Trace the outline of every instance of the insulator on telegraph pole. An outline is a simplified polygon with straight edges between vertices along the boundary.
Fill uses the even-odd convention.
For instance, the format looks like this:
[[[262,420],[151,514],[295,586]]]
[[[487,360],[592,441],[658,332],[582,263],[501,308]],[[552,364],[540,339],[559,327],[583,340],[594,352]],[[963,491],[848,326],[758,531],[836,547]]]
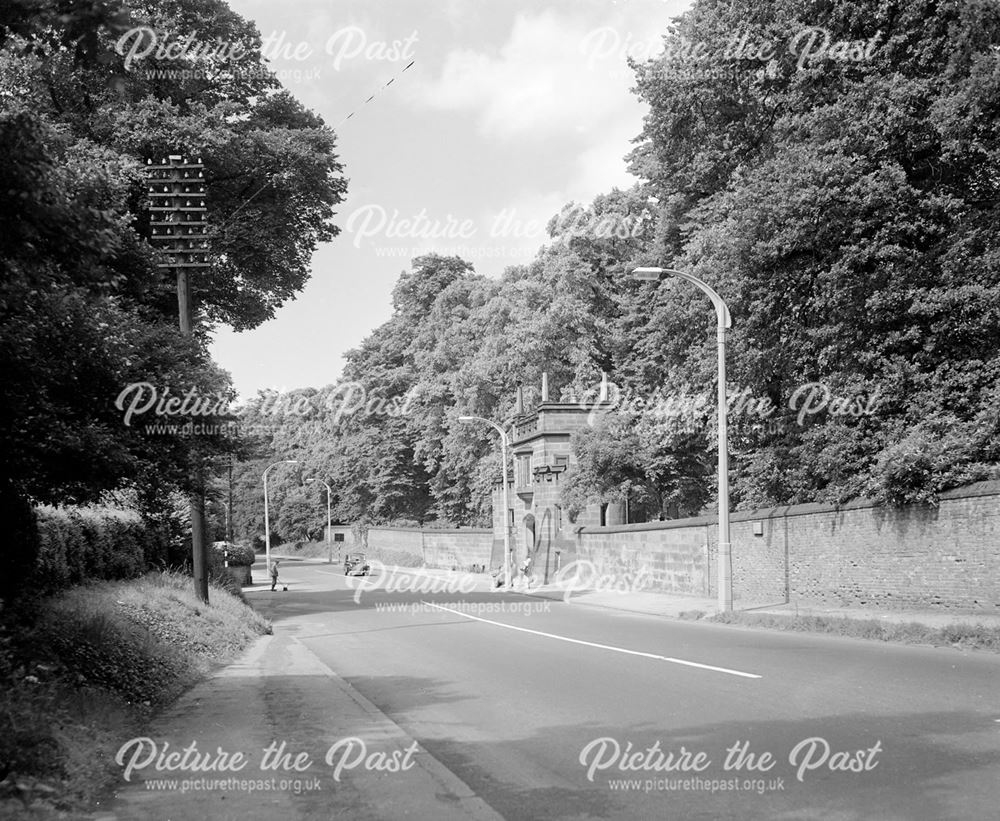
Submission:
[[[207,237],[206,210],[204,198],[194,206],[191,201],[189,187],[185,182],[193,177],[204,179],[204,169],[200,158],[194,162],[182,155],[170,155],[157,164],[147,157],[147,167],[150,174],[147,199],[150,215],[151,234],[150,241],[165,257],[157,264],[176,273],[178,298],[179,320],[182,332],[188,335],[192,333],[192,309],[189,276],[191,271],[207,268],[209,264],[205,247],[196,248],[185,242],[170,226],[180,222],[185,223],[184,237]],[[205,193],[205,184],[199,184],[199,193]]]

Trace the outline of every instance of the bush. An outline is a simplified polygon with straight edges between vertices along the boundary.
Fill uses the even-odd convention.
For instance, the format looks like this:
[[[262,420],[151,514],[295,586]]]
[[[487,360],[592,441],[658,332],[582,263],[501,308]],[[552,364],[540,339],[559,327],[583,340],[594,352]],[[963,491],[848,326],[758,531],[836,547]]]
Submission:
[[[255,554],[253,548],[247,544],[233,543],[217,542],[213,544],[213,550],[219,559],[221,564],[225,557],[225,552],[228,551],[228,561],[230,566],[253,566],[255,559]]]
[[[31,818],[67,817],[44,812],[54,806],[69,811],[93,800],[115,783],[121,772],[114,765],[114,753],[122,739],[134,735],[152,710],[170,701],[217,665],[233,658],[260,635],[270,632],[270,625],[251,609],[214,587],[208,606],[195,597],[189,576],[155,572],[135,581],[97,582],[3,611],[0,626],[0,817]]]
[[[8,538],[7,550],[4,559],[4,571],[0,576],[0,599],[7,599],[15,596],[26,587],[26,582],[36,564],[39,547],[39,539],[35,513],[30,504],[18,493],[9,481],[3,481],[0,485],[0,513]]]
[[[325,542],[292,542],[272,546],[272,555],[279,555],[294,556],[298,558],[327,558],[331,551],[331,546]],[[335,557],[338,553],[338,546],[333,546],[332,551]],[[342,548],[343,543],[339,543]]]
[[[139,515],[131,512],[106,507],[64,508],[41,506],[37,510],[39,546],[37,560],[28,581],[36,591],[52,592],[93,579],[108,580],[134,578],[146,571],[148,558],[162,553],[166,548],[160,542],[159,534],[147,527]]]
[[[242,591],[242,586],[246,577],[241,575],[237,575],[238,571],[248,572],[246,566],[240,566],[229,569],[221,565],[209,567],[209,584],[224,590],[245,603],[248,602]]]
[[[196,598],[190,576],[174,573],[152,573],[136,581],[103,583],[76,587],[46,601],[34,628],[34,645],[47,647],[61,666],[85,677],[87,683],[115,692],[132,703],[163,703],[175,697],[179,691],[208,671],[207,662],[228,658],[246,646],[255,636],[266,632],[267,624],[260,616],[213,585],[208,605]]]

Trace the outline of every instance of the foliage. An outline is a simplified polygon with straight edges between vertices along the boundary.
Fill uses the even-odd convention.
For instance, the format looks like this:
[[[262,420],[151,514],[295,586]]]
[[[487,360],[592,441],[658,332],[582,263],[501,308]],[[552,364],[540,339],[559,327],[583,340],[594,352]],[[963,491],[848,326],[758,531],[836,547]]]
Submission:
[[[29,503],[84,504],[125,486],[135,494],[135,506],[167,538],[174,538],[170,493],[198,491],[205,463],[220,454],[238,451],[217,414],[195,420],[219,432],[196,437],[147,429],[153,415],[127,423],[117,401],[127,386],[145,382],[165,392],[231,399],[230,378],[209,359],[207,344],[211,323],[226,322],[237,328],[255,327],[304,286],[315,246],[336,237],[332,211],[347,190],[330,128],[288,94],[262,62],[260,33],[218,0],[151,0],[127,6],[118,0],[39,0],[5,5],[0,14],[0,184],[0,263],[0,361],[6,388],[0,396],[0,445],[7,456],[0,471],[0,508],[15,513]],[[145,198],[145,158],[177,153],[200,157],[206,166],[211,267],[200,275],[194,297],[200,326],[192,339],[177,330],[174,274],[155,265]],[[117,38],[141,25],[153,28],[163,37],[240,44],[243,53],[230,64],[196,54],[132,61],[116,47]],[[15,552],[24,566],[4,583],[16,589],[33,555],[29,531],[17,525]]]
[[[255,553],[250,545],[242,543],[236,543],[228,544],[221,542],[214,545],[214,551],[217,558],[221,558],[228,561],[230,566],[253,566],[255,559]]]
[[[154,707],[162,706],[207,673],[213,664],[233,658],[258,636],[271,630],[267,623],[246,606],[216,587],[211,593],[212,605],[197,600],[186,577],[158,572],[133,581],[88,584],[36,602],[30,611],[19,611],[20,622],[11,621],[15,612],[7,609],[0,627],[0,781],[21,791],[15,795],[0,794],[0,815],[38,799],[37,805],[76,810],[105,792],[121,774],[114,766],[114,754],[123,739],[133,736]]]
[[[710,497],[708,482],[710,476],[702,460],[693,455],[689,434],[671,423],[642,417],[626,411],[597,415],[593,424],[574,435],[572,443],[578,460],[568,473],[561,496],[572,518],[591,503],[628,502],[631,519],[638,521],[698,515]]]
[[[597,419],[593,427],[585,428],[573,436],[572,445],[578,461],[568,474],[562,492],[562,499],[572,521],[584,508],[593,503],[634,501],[638,497],[643,500],[649,491],[646,480],[646,473],[638,435],[630,424],[611,416]]]
[[[755,60],[732,60],[724,72],[679,82],[661,59],[637,67],[638,92],[652,107],[631,167],[644,176],[660,207],[657,247],[648,260],[697,273],[725,294],[734,318],[729,375],[734,384],[768,397],[779,412],[771,425],[734,436],[734,496],[742,507],[867,495],[887,501],[930,499],[941,489],[982,475],[996,461],[997,433],[990,417],[998,371],[997,183],[996,47],[1000,40],[1000,11],[988,3],[839,4],[823,6],[801,3],[755,5],[741,2],[727,5],[697,3],[668,36],[722,48],[733,31],[748,31],[759,41],[786,43],[806,25],[823,26],[833,39],[859,41],[882,33],[869,61],[813,60],[800,69],[785,48],[767,66]],[[697,339],[708,340],[708,311],[689,316],[684,298],[672,295],[673,318],[658,310],[635,328],[659,350],[656,378],[670,384],[696,374],[709,379],[713,350]],[[788,405],[798,387],[816,381],[847,397],[880,397],[870,415],[812,414],[801,425]],[[651,346],[626,345],[620,359],[647,390],[653,383],[632,360]],[[948,430],[947,448],[936,438]]]
[[[165,554],[166,548],[156,531],[149,529],[139,516],[133,512],[98,507],[80,508],[60,508],[44,506],[37,510],[40,545],[37,562],[28,583],[34,591],[55,591],[92,579],[120,579],[138,576]]]
[[[0,575],[0,600],[6,600],[16,596],[23,586],[22,582],[31,572],[37,560],[39,549],[39,539],[37,517],[32,505],[22,497],[9,485],[0,488],[0,519],[4,524],[9,541],[16,547],[6,558],[6,572]]]
[[[665,55],[635,65],[637,95],[650,109],[628,161],[641,183],[599,195],[589,204],[568,203],[549,223],[549,240],[530,264],[509,267],[498,280],[485,280],[460,259],[430,255],[416,259],[396,285],[391,318],[348,354],[342,383],[307,393],[316,408],[310,416],[275,424],[248,476],[271,458],[298,458],[275,499],[276,521],[302,534],[324,522],[323,498],[291,489],[307,475],[322,478],[334,488],[335,515],[343,521],[484,524],[497,471],[496,436],[485,424],[459,424],[460,414],[510,422],[515,384],[537,385],[544,370],[555,390],[586,391],[607,371],[624,395],[647,401],[638,411],[623,401],[618,418],[581,433],[575,440],[580,465],[568,476],[568,505],[625,499],[651,517],[694,514],[713,502],[718,451],[714,414],[701,409],[678,421],[656,413],[656,398],[703,397],[714,411],[717,379],[715,317],[703,292],[679,278],[640,284],[629,273],[640,264],[673,267],[699,276],[724,295],[734,319],[728,343],[730,493],[739,508],[868,497],[887,503],[932,502],[943,489],[997,474],[1000,454],[997,408],[1000,371],[1000,174],[999,7],[985,0],[908,3],[695,2],[665,33]],[[832,39],[871,45],[861,59],[799,59],[787,47],[807,27],[822,27]],[[367,404],[338,415],[338,399],[354,384],[368,401],[397,399],[405,414],[374,413]],[[751,42],[777,44],[772,60],[721,54],[744,32]],[[677,61],[685,43],[699,43],[720,59],[709,67]],[[243,520],[248,538],[260,533],[259,490],[249,490]],[[803,397],[814,387],[830,400],[803,413]],[[754,414],[732,399],[747,396],[765,410]]]
[[[996,651],[1000,650],[1000,628],[980,623],[955,622],[941,627],[934,627],[918,622],[894,622],[883,619],[866,619],[853,617],[786,613],[757,613],[736,611],[719,613],[709,618],[709,621],[748,627],[800,632],[823,633],[877,641],[952,647],[963,650],[977,649]]]

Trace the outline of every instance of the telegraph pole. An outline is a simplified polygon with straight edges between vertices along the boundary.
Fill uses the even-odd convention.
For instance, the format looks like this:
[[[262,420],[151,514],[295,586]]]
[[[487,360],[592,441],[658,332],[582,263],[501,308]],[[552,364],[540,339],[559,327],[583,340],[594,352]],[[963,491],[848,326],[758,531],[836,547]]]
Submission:
[[[179,325],[182,334],[189,337],[193,331],[192,303],[189,279],[189,271],[209,267],[205,201],[206,191],[202,160],[187,160],[181,155],[170,155],[159,163],[147,158],[148,184],[148,203],[151,231],[150,242],[162,252],[163,260],[158,266],[176,273]],[[195,445],[194,489],[190,497],[190,512],[192,539],[192,562],[195,591],[201,600],[208,602],[208,578],[205,515],[205,492],[204,469]]]
[[[233,542],[233,523],[232,519],[233,509],[233,478],[234,456],[230,454],[228,460],[228,489],[227,512],[227,532],[226,536],[227,542],[230,546]]]

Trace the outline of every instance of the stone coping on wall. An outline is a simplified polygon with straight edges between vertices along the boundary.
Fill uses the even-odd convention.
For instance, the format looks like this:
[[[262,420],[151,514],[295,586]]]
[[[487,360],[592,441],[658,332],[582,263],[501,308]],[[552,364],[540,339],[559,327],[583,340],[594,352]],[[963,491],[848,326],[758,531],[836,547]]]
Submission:
[[[996,495],[1000,495],[1000,480],[990,480],[975,483],[943,492],[939,494],[939,498],[944,499],[952,499]]]
[[[799,516],[823,513],[835,513],[844,511],[888,507],[869,499],[859,498],[840,505],[832,503],[808,503],[747,511],[735,511],[730,514],[730,522],[739,522]],[[585,534],[603,534],[650,531],[717,525],[718,515],[709,515],[681,519],[599,527],[577,527],[574,532]],[[1000,480],[987,480],[942,492],[937,497],[942,500],[947,500],[996,495],[1000,495]]]
[[[384,531],[407,532],[438,534],[490,534],[494,532],[491,528],[454,528],[450,529],[438,528],[400,527],[373,525],[367,528],[368,531]]]

